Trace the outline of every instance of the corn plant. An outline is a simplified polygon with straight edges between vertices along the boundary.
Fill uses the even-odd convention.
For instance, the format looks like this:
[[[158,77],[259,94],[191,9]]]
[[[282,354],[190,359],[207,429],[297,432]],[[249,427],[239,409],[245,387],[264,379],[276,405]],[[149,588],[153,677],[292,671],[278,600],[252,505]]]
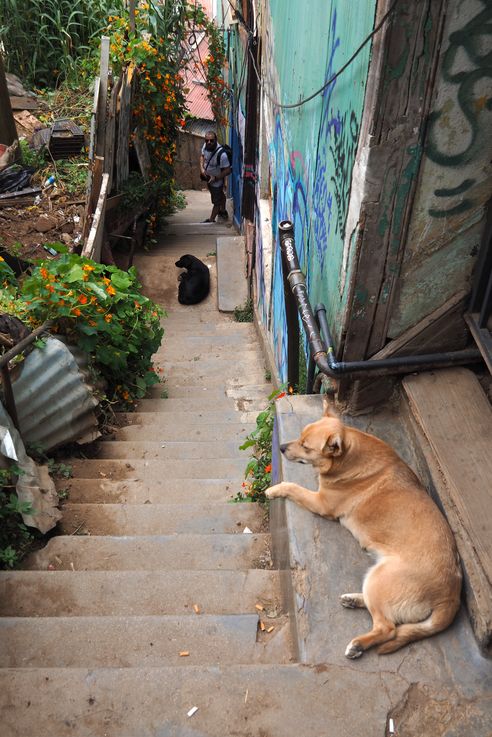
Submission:
[[[124,5],[123,0],[20,0],[0,0],[0,41],[5,51],[7,70],[18,75],[24,80],[39,87],[55,87],[58,81],[75,76],[78,63],[89,56],[99,43],[99,38],[107,24],[108,15],[121,11]]]

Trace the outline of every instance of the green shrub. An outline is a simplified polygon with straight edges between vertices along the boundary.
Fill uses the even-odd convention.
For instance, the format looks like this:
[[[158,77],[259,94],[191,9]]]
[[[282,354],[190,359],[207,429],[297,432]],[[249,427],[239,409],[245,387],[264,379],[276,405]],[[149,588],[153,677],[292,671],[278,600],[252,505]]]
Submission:
[[[111,402],[119,402],[128,407],[145,395],[148,387],[159,382],[150,359],[160,345],[163,332],[159,319],[165,314],[160,308],[141,293],[135,269],[125,272],[113,266],[105,266],[74,254],[62,253],[57,259],[40,261],[29,276],[21,281],[16,294],[10,289],[12,311],[33,328],[50,319],[54,321],[53,331],[65,336],[69,343],[75,343],[89,356],[91,367],[106,384],[106,398]],[[50,244],[60,251],[65,250],[61,244]]]

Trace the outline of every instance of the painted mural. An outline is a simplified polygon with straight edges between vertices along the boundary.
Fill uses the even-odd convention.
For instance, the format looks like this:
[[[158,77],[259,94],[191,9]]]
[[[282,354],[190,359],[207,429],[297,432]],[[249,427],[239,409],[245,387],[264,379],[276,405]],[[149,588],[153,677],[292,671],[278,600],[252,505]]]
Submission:
[[[306,277],[312,305],[324,301],[336,338],[341,330],[340,317],[345,307],[346,295],[339,288],[345,241],[352,236],[345,232],[354,162],[358,143],[369,57],[369,45],[347,69],[315,99],[295,109],[283,109],[263,96],[263,122],[267,130],[272,202],[273,259],[271,301],[267,302],[262,266],[264,259],[261,229],[257,227],[256,286],[259,312],[270,335],[280,380],[285,381],[287,346],[283,286],[277,232],[279,220],[293,220],[298,256]],[[374,1],[365,3],[363,9],[341,0],[311,0],[308,14],[303,3],[286,3],[282,0],[272,0],[263,4],[264,36],[268,38],[262,63],[263,77],[267,82],[271,97],[284,104],[304,99],[329,80],[346,61],[373,27],[375,7]]]

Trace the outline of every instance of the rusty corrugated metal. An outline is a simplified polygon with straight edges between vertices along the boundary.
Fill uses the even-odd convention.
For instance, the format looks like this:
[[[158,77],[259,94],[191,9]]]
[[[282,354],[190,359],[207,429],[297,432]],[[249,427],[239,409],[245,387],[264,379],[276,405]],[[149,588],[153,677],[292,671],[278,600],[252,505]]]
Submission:
[[[39,444],[46,452],[69,442],[90,442],[99,436],[98,425],[95,412],[98,402],[94,395],[93,387],[89,384],[86,359],[81,351],[69,349],[60,339],[49,337],[44,348],[35,348],[12,374],[12,385],[23,442]]]

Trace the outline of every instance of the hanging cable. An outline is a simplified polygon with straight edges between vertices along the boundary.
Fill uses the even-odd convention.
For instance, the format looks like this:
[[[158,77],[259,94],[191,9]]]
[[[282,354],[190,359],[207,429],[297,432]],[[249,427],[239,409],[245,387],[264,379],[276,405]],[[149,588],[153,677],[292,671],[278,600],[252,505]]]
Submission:
[[[378,24],[366,38],[343,66],[319,89],[308,97],[296,103],[288,104],[281,103],[271,96],[269,92],[267,91],[259,74],[254,57],[248,46],[248,51],[250,55],[255,73],[259,83],[268,99],[277,107],[285,109],[291,109],[299,107],[307,103],[323,92],[327,88],[340,76],[355,59],[371,39],[378,33],[395,9],[400,0],[394,0],[389,9]]]

